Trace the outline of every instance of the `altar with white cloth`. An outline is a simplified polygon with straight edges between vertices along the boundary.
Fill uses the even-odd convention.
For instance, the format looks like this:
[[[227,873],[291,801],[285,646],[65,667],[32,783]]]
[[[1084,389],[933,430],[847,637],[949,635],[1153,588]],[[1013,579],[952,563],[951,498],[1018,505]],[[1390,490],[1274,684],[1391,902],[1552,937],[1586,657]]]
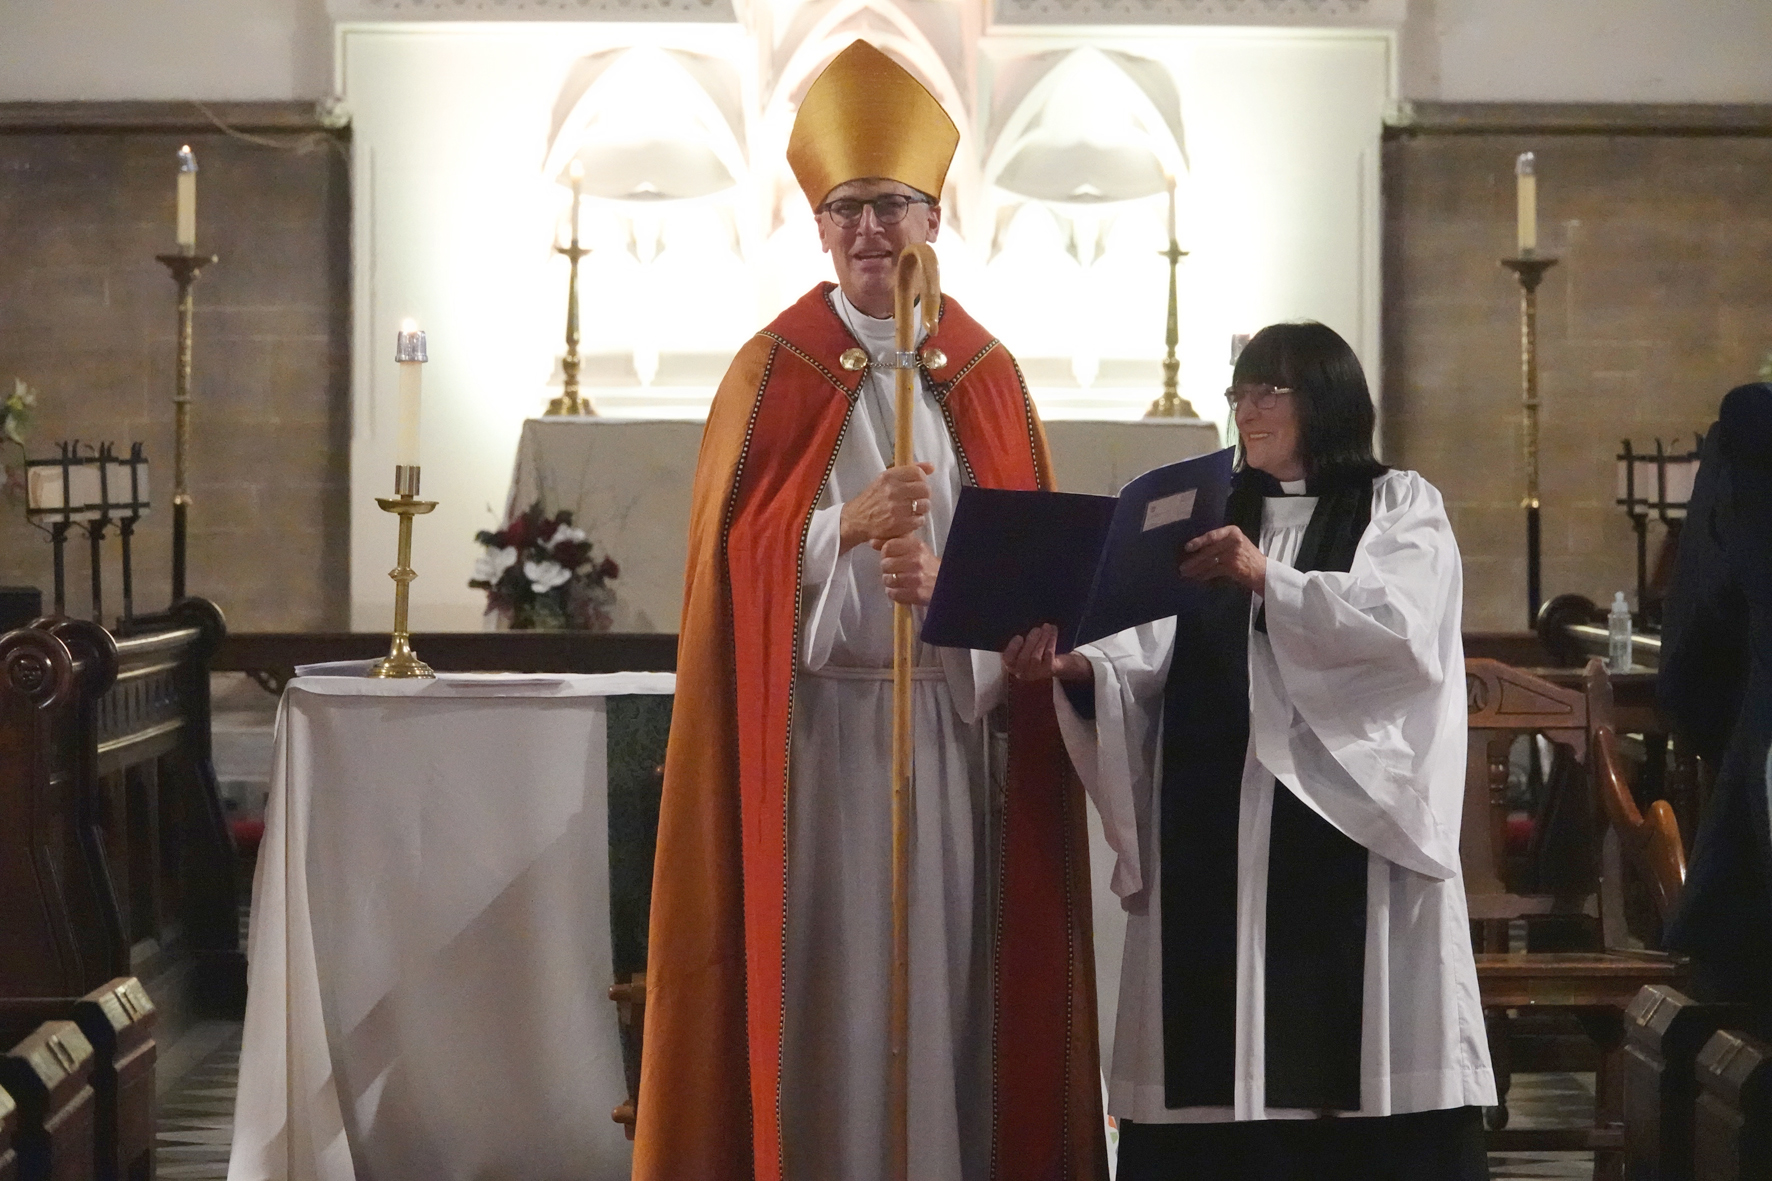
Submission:
[[[600,675],[443,674],[433,681],[300,676],[288,686],[278,717],[274,767],[248,945],[249,989],[230,1174],[231,1181],[523,1177],[627,1178],[629,1143],[609,1112],[627,1097],[615,1007],[605,996],[612,979],[607,741],[610,698],[674,692],[673,673]]]
[[[681,608],[691,486],[702,430],[700,421],[551,416],[524,421],[507,500],[505,521],[538,501],[549,513],[568,508],[598,548],[621,564],[612,616],[617,631],[676,631]],[[1149,469],[1214,450],[1220,445],[1218,426],[1202,419],[1159,419],[1142,421],[1058,420],[1045,423],[1058,487],[1064,491],[1114,496],[1126,482]]]

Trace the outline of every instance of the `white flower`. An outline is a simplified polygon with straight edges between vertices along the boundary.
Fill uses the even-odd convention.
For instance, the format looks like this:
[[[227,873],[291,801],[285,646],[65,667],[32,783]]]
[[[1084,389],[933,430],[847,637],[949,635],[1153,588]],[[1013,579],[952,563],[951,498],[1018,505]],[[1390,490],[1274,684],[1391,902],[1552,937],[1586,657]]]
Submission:
[[[551,551],[563,544],[588,541],[588,536],[585,531],[574,526],[566,525],[557,528],[550,538],[548,545]]]
[[[517,560],[519,551],[514,547],[505,547],[501,549],[493,549],[489,547],[476,562],[474,580],[495,583]]]
[[[550,560],[541,562],[525,561],[523,566],[524,574],[530,579],[532,590],[537,594],[543,594],[556,587],[570,581],[572,573],[559,563]]]

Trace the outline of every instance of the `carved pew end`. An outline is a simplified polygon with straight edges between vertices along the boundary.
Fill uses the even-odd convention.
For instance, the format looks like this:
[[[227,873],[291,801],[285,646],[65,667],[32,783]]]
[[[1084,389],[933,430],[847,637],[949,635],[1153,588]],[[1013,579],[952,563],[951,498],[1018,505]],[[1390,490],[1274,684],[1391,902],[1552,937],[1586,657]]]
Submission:
[[[49,1178],[59,1181],[94,1177],[94,1095],[89,1081],[94,1064],[92,1046],[72,1021],[49,1021],[0,1058],[0,1085],[19,1106],[20,1122],[16,1144],[20,1176]]]
[[[1698,1095],[1694,1115],[1694,1181],[1767,1181],[1772,1178],[1772,1046],[1738,1029],[1715,1032],[1699,1054],[1697,1064]]]
[[[1697,1090],[1696,1059],[1707,1041],[1722,1027],[1742,1024],[1748,1017],[1746,1006],[1699,1003],[1672,987],[1649,985],[1640,991],[1626,1012],[1626,1046],[1624,1062],[1624,1118],[1626,1169],[1628,1177],[1656,1177],[1663,1181],[1691,1181],[1694,1144],[1693,1122]]]
[[[156,1044],[151,1036],[158,1017],[154,1004],[137,978],[117,978],[77,1001],[73,1018],[94,1048],[93,1084],[97,1126],[95,1149],[99,1161],[98,1178],[148,1178],[154,1176]]]

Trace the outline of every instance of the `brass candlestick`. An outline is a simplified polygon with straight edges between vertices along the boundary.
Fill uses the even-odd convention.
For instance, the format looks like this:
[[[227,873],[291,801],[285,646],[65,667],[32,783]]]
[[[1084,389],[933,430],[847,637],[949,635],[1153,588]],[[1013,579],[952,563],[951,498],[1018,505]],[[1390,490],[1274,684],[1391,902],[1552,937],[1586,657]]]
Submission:
[[[1145,418],[1198,418],[1197,412],[1190,402],[1180,396],[1178,388],[1179,361],[1177,356],[1178,336],[1178,264],[1188,253],[1181,250],[1175,237],[1171,235],[1168,248],[1159,254],[1169,262],[1169,281],[1167,323],[1165,339],[1167,352],[1163,364],[1164,382],[1162,395],[1152,403]]]
[[[396,568],[389,575],[396,585],[393,629],[389,654],[372,665],[370,676],[382,678],[430,678],[435,676],[434,670],[417,658],[410,645],[409,618],[409,585],[417,576],[410,564],[413,517],[433,512],[438,502],[417,499],[420,482],[420,467],[397,465],[395,469],[396,497],[376,499],[381,510],[399,515]]]
[[[562,359],[563,393],[550,401],[546,414],[550,416],[576,415],[596,416],[597,412],[589,399],[581,395],[578,376],[581,363],[578,347],[580,339],[578,283],[579,261],[592,251],[580,247],[579,225],[582,179],[582,171],[576,160],[572,167],[573,192],[570,245],[563,247],[556,244],[553,249],[569,258],[569,288],[565,337],[566,353]]]
[[[1522,503],[1527,515],[1527,573],[1528,629],[1535,627],[1541,601],[1541,534],[1539,482],[1539,406],[1537,342],[1537,290],[1546,271],[1558,261],[1555,257],[1538,256],[1533,251],[1522,251],[1520,256],[1500,260],[1503,267],[1513,272],[1521,287],[1521,354],[1523,443],[1526,474],[1526,488]]]
[[[191,501],[187,481],[187,457],[189,452],[193,330],[192,321],[193,308],[192,287],[203,267],[220,261],[216,256],[200,256],[193,253],[156,255],[170,271],[178,287],[178,331],[174,397],[175,419],[172,573],[172,602],[185,598],[186,579],[187,511]]]

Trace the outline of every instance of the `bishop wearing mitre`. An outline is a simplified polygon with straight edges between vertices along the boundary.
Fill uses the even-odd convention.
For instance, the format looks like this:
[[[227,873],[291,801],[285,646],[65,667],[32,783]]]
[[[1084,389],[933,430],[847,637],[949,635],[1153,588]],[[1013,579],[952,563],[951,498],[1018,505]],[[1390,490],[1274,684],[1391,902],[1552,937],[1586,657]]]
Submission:
[[[787,159],[812,208],[839,282],[820,282],[739,350],[710,408],[695,476],[674,717],[666,760],[653,892],[634,1177],[640,1181],[871,1181],[886,1175],[891,897],[892,616],[895,602],[926,605],[955,504],[965,484],[1021,490],[1052,486],[1045,434],[1011,354],[951,298],[917,310],[917,349],[894,352],[893,276],[900,251],[938,236],[941,192],[960,134],[934,96],[869,42],[857,41],[835,57],[806,93],[790,136]],[[1087,836],[1047,686],[1005,684],[1000,655],[918,646],[913,676],[914,783],[910,893],[909,1176],[921,1181],[1106,1177],[1088,926]],[[914,464],[895,468],[894,367],[915,367]]]

